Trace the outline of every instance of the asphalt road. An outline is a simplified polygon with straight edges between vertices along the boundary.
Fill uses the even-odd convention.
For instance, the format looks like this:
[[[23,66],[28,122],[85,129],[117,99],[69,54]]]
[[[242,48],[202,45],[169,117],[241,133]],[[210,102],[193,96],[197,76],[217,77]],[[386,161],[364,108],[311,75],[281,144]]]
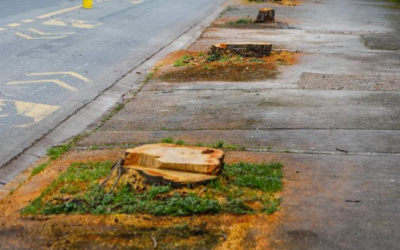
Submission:
[[[139,65],[150,56],[168,44],[208,15],[226,0],[145,0],[141,1],[123,0],[95,0],[93,9],[82,9],[80,0],[59,1],[49,0],[0,0],[0,166],[5,164],[81,107],[92,100],[124,75]]]

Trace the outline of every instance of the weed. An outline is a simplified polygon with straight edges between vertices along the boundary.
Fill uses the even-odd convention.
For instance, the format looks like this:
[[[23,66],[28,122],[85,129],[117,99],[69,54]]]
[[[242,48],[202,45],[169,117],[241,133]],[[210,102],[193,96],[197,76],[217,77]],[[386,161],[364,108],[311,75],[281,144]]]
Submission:
[[[191,60],[195,59],[194,58],[193,56],[185,55],[181,57],[181,58],[174,62],[173,66],[176,67],[180,67],[185,66],[189,64]]]
[[[278,163],[270,164],[263,164],[241,163],[237,163],[231,165],[224,170],[225,173],[234,184],[241,187],[246,187],[253,188],[261,190],[268,192],[274,192],[282,190],[282,184],[281,179],[283,174],[281,169],[282,165]]]
[[[249,61],[251,62],[260,63],[264,63],[264,61],[260,59],[256,58],[254,58]]]
[[[182,216],[196,214],[214,214],[223,212],[237,214],[249,214],[259,212],[270,214],[279,209],[280,199],[274,198],[273,193],[281,189],[282,165],[278,163],[268,164],[238,163],[230,165],[226,165],[221,176],[202,187],[194,188],[189,193],[186,189],[174,188],[170,186],[149,186],[141,190],[137,190],[126,182],[119,185],[113,192],[109,193],[103,188],[98,187],[100,181],[107,176],[112,166],[112,162],[88,162],[86,163],[74,163],[44,190],[39,197],[20,212],[24,214],[117,214],[125,213],[130,214],[143,213],[157,215],[163,215]],[[250,204],[259,204],[254,207]]]
[[[45,170],[48,166],[50,162],[48,161],[46,162],[34,167],[31,173],[31,177],[36,175],[40,173]]]
[[[247,18],[242,18],[235,21],[230,21],[225,24],[229,25],[241,25],[254,23],[254,21],[251,17],[250,19],[250,16],[245,17]]]
[[[108,121],[109,120],[120,111],[125,107],[125,104],[121,102],[117,102],[119,103],[116,103],[110,112],[111,113],[109,113],[102,119],[102,123],[104,123]]]
[[[188,145],[182,140],[177,140],[179,141],[175,142],[176,145]]]
[[[262,209],[261,208],[262,212],[263,212],[267,214],[271,214],[278,210],[279,208],[280,202],[281,204],[281,200],[280,198],[278,199],[274,199],[270,200],[267,202],[262,205],[264,205]]]
[[[161,140],[161,143],[174,143],[174,141],[172,137],[167,137],[169,138],[165,138]]]

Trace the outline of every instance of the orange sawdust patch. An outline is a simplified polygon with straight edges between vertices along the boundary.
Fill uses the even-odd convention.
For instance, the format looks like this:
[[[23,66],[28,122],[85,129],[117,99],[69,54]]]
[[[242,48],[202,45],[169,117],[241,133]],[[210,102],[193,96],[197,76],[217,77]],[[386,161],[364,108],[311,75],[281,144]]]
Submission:
[[[21,215],[19,211],[39,195],[42,190],[73,162],[94,161],[117,161],[123,154],[125,150],[114,150],[71,151],[52,164],[47,170],[27,180],[25,184],[0,201],[0,241],[11,249],[25,248],[36,249],[42,249],[46,247],[56,249],[94,248],[99,249],[152,249],[156,243],[159,249],[247,249],[252,245],[256,249],[266,249],[269,244],[267,236],[279,222],[279,217],[275,214],[271,216],[262,214],[256,215],[232,215],[228,214],[179,217],[142,215]],[[228,152],[226,159],[227,163],[237,162],[252,159],[256,162],[260,160],[241,153],[236,158],[236,152]]]
[[[240,0],[240,3],[243,4],[255,4],[270,3],[279,5],[290,6],[296,6],[301,4],[301,1],[299,0],[266,0],[265,2],[258,0]]]
[[[211,57],[207,52],[175,51],[171,53],[158,63],[158,69],[156,77],[163,81],[172,82],[199,81],[229,81],[257,81],[276,78],[278,74],[278,66],[286,66],[296,64],[298,53],[285,51],[273,51],[270,56],[261,58],[243,57],[236,55],[232,55],[216,59]]]

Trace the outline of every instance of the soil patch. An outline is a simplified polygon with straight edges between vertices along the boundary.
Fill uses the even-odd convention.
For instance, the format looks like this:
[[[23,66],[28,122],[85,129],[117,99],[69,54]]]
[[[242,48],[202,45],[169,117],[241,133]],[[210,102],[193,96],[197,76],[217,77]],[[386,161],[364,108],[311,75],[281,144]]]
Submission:
[[[219,58],[214,58],[205,52],[200,52],[178,51],[170,54],[162,61],[159,64],[159,68],[156,77],[163,81],[170,82],[205,81],[258,81],[268,79],[275,79],[278,74],[278,66],[287,66],[296,63],[296,53],[284,51],[273,51],[271,55],[263,58],[241,57],[236,55],[226,56]]]

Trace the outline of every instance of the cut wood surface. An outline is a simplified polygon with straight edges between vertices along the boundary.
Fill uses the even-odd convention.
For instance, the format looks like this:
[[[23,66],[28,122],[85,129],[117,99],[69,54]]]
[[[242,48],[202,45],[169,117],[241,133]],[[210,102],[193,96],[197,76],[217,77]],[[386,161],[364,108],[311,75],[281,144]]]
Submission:
[[[154,185],[166,185],[170,184],[175,185],[198,184],[206,183],[218,177],[217,176],[204,174],[194,173],[181,171],[147,168],[133,166],[131,167],[126,167],[126,168],[135,170],[144,178],[146,183]]]
[[[261,57],[268,56],[271,54],[272,48],[272,44],[268,43],[219,43],[221,44],[216,44],[211,47],[209,51],[209,54],[218,56],[234,54],[243,56],[244,57]]]
[[[222,169],[223,163],[224,152],[220,150],[202,147],[183,146],[171,144],[150,144],[126,150],[125,157],[124,166],[163,170],[171,170],[212,175],[216,175],[220,173]]]

